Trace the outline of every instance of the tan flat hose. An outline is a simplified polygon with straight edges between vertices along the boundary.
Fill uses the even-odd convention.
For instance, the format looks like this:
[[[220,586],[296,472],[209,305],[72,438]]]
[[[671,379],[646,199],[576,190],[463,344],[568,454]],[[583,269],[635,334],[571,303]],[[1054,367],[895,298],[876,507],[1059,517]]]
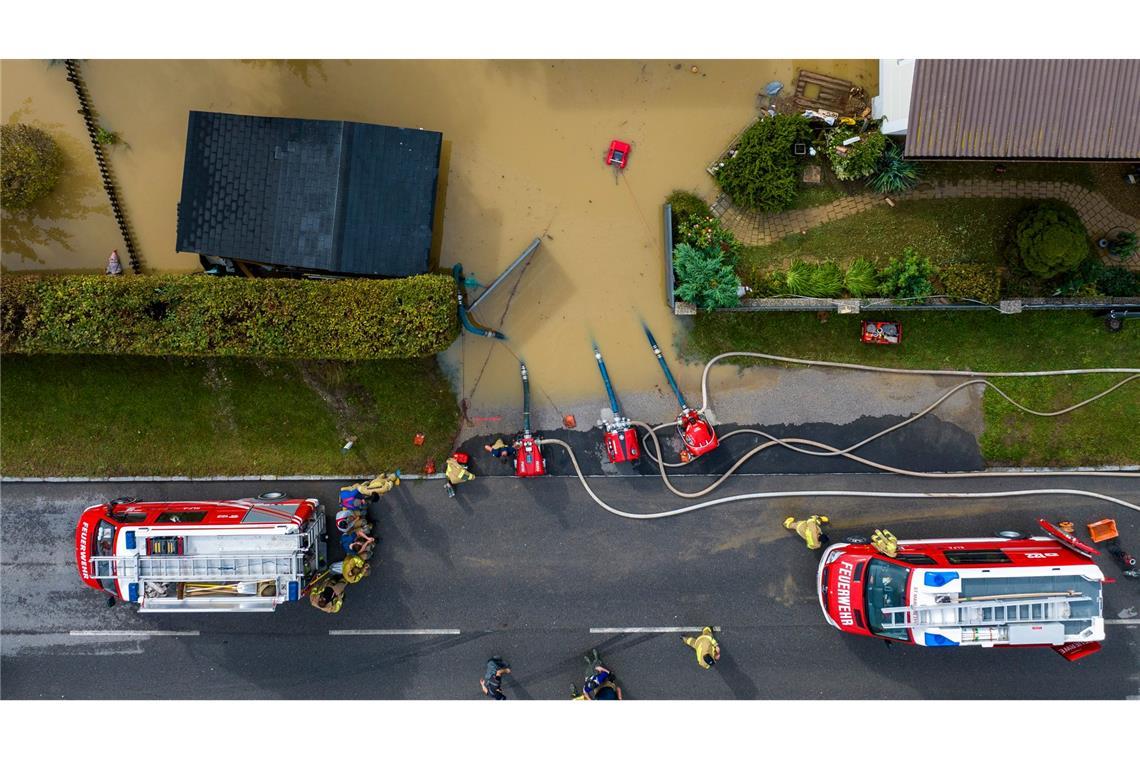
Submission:
[[[902,369],[803,359],[753,352],[727,352],[716,356],[706,364],[702,376],[702,413],[709,411],[708,375],[715,363],[730,357],[749,357],[796,364],[895,374],[953,376],[973,378],[952,388],[919,413],[843,449],[822,442],[799,438],[777,438],[763,431],[752,429],[739,429],[722,436],[721,441],[738,434],[752,434],[770,439],[745,453],[728,470],[707,487],[693,492],[680,491],[670,480],[665,467],[681,467],[688,463],[665,463],[656,430],[673,425],[668,423],[654,427],[642,422],[632,422],[647,431],[656,452],[645,451],[657,465],[664,484],[674,494],[683,498],[698,498],[708,495],[755,455],[770,447],[779,446],[810,456],[840,456],[879,470],[910,477],[955,479],[996,477],[1089,476],[1137,478],[1140,472],[1071,471],[1027,472],[976,472],[936,473],[907,470],[867,459],[851,453],[856,449],[916,421],[936,408],[954,394],[972,385],[982,384],[991,388],[1018,409],[1035,416],[1048,417],[1060,416],[1092,403],[1140,377],[1140,368],[1103,368],[1010,372],[980,372],[961,370]],[[544,439],[539,443],[559,445],[567,450],[581,484],[595,502],[613,514],[632,519],[654,519],[675,516],[720,504],[753,499],[812,496],[821,497],[935,498],[960,499],[1053,495],[1075,495],[1116,504],[1140,512],[1140,506],[1109,495],[1076,489],[1055,488],[973,493],[883,492],[834,490],[761,492],[719,498],[658,513],[630,513],[612,507],[599,498],[590,487],[570,446],[559,439]],[[1062,409],[1050,411],[1035,410],[1020,404],[985,377],[1042,377],[1088,375],[1093,374],[1122,374],[1129,375],[1102,392]]]

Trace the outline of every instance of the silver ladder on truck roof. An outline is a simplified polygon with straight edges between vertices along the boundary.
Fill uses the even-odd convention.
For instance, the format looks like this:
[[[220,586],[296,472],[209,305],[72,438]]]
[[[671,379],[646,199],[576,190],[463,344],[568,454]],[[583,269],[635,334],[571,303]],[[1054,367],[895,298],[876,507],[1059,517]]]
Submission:
[[[965,627],[1022,623],[1036,623],[1059,622],[1073,619],[1070,603],[1092,601],[1090,597],[1082,595],[1061,595],[1051,594],[1033,598],[955,602],[943,604],[883,608],[883,629],[906,629],[920,627]]]
[[[286,553],[187,555],[148,555],[95,557],[91,559],[92,578],[123,578],[142,581],[251,581],[273,579],[284,576],[302,576],[305,572],[305,559],[303,551],[294,551]]]

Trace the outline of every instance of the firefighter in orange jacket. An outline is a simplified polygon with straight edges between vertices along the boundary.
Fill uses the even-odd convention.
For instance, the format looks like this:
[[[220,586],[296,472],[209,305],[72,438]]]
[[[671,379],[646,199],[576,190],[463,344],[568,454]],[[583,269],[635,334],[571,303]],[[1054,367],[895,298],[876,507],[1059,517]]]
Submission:
[[[826,539],[822,526],[830,523],[829,517],[825,515],[813,515],[806,519],[797,521],[794,517],[787,517],[783,524],[786,529],[794,531],[805,541],[808,549],[813,550],[821,548],[822,544]]]

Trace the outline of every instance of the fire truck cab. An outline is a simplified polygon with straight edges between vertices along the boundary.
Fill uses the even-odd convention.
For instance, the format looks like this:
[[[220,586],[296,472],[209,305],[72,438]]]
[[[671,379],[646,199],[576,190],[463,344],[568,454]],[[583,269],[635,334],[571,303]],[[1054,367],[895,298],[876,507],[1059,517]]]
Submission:
[[[273,611],[279,603],[300,599],[306,586],[327,566],[324,509],[316,499],[288,499],[279,493],[257,498],[231,501],[137,502],[122,499],[89,507],[80,516],[76,531],[76,561],[82,581],[117,598],[139,604],[139,612],[172,612]]]
[[[981,538],[900,541],[893,559],[866,543],[838,543],[826,548],[818,569],[819,600],[826,620],[841,631],[924,646],[1052,646],[1071,660],[1076,649],[1087,655],[1100,645],[1078,646],[1105,639],[1102,594],[1103,573],[1094,562],[1053,537]]]

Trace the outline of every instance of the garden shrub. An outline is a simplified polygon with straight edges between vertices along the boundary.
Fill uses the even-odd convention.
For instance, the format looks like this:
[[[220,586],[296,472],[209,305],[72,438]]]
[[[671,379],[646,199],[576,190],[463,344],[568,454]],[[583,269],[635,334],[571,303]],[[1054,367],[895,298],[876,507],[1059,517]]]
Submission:
[[[875,294],[878,289],[874,265],[869,261],[863,258],[859,258],[851,264],[844,277],[844,287],[851,296],[862,298]]]
[[[791,266],[783,278],[788,292],[794,295],[818,298],[836,297],[842,293],[844,283],[843,272],[835,262],[828,261],[817,264],[797,260]]]
[[[784,281],[787,292],[793,295],[807,296],[811,287],[812,265],[807,262],[801,261],[795,261],[784,274]]]
[[[770,212],[782,210],[790,206],[795,199],[798,187],[798,164],[792,146],[798,140],[810,140],[811,133],[808,120],[797,114],[778,114],[761,119],[743,133],[733,153],[716,172],[714,176],[718,185],[738,206]]]
[[[711,213],[708,204],[698,196],[690,192],[682,190],[675,190],[667,197],[666,202],[671,205],[674,220],[679,222],[689,217],[707,217]]]
[[[1033,274],[1042,279],[1050,279],[1058,275],[1075,270],[1087,256],[1089,249],[1087,234],[1083,224],[1075,211],[1066,205],[1051,200],[1029,208],[1022,214],[1016,224],[1014,235],[1014,245],[1024,266]]]
[[[921,256],[911,248],[906,248],[903,259],[893,259],[879,272],[880,291],[882,295],[899,299],[919,299],[932,295],[934,291],[931,279],[937,270],[928,258]]]
[[[942,286],[941,292],[948,296],[979,301],[991,304],[1000,301],[1000,272],[996,267],[983,264],[948,264],[940,267],[939,276]]]
[[[896,143],[888,140],[888,145],[881,157],[875,174],[867,180],[867,184],[877,192],[885,194],[896,194],[912,189],[918,182],[921,174],[918,164],[904,159],[902,148]]]
[[[6,276],[0,291],[0,351],[19,353],[53,353],[353,359],[404,358],[429,355],[444,349],[458,336],[455,283],[449,275],[424,275],[401,279],[321,281],[173,275],[110,277],[98,275],[33,276]]]
[[[724,254],[725,262],[731,266],[735,266],[743,247],[729,230],[725,229],[719,219],[707,215],[701,216],[691,216],[678,223],[674,243],[684,243],[701,250],[712,249],[719,250]]]
[[[678,282],[675,291],[676,297],[706,310],[739,305],[738,289],[741,283],[733,268],[725,262],[724,254],[718,249],[699,249],[687,243],[680,243],[674,247],[674,269]]]
[[[1102,266],[1102,271],[1097,275],[1096,283],[1098,290],[1106,296],[1115,297],[1129,297],[1140,296],[1140,276],[1134,271],[1120,267]]]
[[[1054,296],[1077,297],[1094,297],[1099,296],[1122,297],[1140,296],[1140,275],[1123,267],[1106,265],[1098,259],[1089,257],[1075,271],[1069,274],[1053,292]]]
[[[814,296],[824,298],[839,296],[842,292],[844,284],[844,275],[837,263],[830,261],[826,261],[817,265],[813,274],[811,281]]]
[[[828,133],[826,141],[826,151],[832,165],[833,170],[838,179],[845,180],[857,179],[868,176],[874,172],[886,147],[887,139],[881,132],[871,131],[860,133],[853,127],[844,125],[835,128]],[[861,139],[857,142],[845,147],[846,152],[841,156],[838,150],[842,145],[843,141],[858,135]]]
[[[2,124],[0,128],[0,206],[12,210],[25,208],[50,193],[57,183],[63,171],[64,161],[62,152],[54,140],[47,132],[26,124]]]

